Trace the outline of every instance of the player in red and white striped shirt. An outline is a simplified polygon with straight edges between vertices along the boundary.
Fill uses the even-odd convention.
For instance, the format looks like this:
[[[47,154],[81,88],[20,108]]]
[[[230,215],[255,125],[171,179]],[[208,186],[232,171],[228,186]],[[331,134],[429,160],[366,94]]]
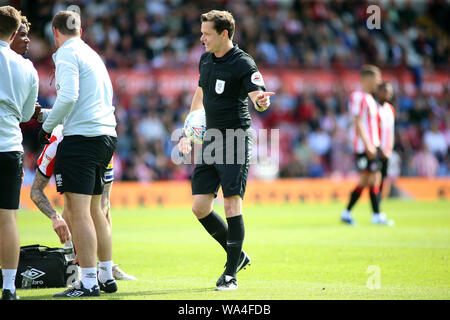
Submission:
[[[56,153],[58,145],[63,138],[63,132],[62,134],[63,126],[59,124],[53,131],[50,139],[50,143],[45,146],[42,152],[37,161],[38,169],[40,173],[49,178],[53,175],[53,171]]]
[[[381,81],[381,72],[378,67],[371,65],[364,65],[361,69],[361,91],[356,91],[351,94],[349,102],[349,112],[352,119],[352,125],[350,134],[353,150],[356,160],[356,165],[360,173],[360,179],[357,185],[350,195],[350,200],[346,209],[342,212],[341,217],[342,222],[354,225],[354,220],[351,214],[351,210],[358,200],[365,186],[369,188],[371,204],[372,204],[373,216],[372,222],[377,223],[380,216],[379,203],[379,184],[381,179],[380,172],[380,165],[378,151],[380,144],[378,113],[378,105],[372,94],[376,91]]]
[[[380,146],[378,120],[378,105],[371,93],[360,91],[353,91],[350,97],[349,106],[349,111],[351,116],[354,120],[350,132],[352,147],[355,154],[364,154],[370,158],[373,158],[369,155],[375,155],[376,148]],[[361,169],[367,169],[363,166],[357,166]]]

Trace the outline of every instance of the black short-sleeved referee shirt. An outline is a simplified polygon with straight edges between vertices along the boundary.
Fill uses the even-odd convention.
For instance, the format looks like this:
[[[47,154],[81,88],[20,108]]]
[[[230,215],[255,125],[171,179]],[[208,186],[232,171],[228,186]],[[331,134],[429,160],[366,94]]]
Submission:
[[[236,129],[241,128],[246,129],[251,126],[251,119],[248,107],[248,93],[257,90],[266,91],[263,79],[252,57],[239,48],[235,43],[234,47],[227,52],[223,57],[218,58],[212,53],[205,52],[201,57],[199,65],[199,70],[200,76],[198,85],[203,89],[203,104],[205,108],[206,120],[207,129]]]

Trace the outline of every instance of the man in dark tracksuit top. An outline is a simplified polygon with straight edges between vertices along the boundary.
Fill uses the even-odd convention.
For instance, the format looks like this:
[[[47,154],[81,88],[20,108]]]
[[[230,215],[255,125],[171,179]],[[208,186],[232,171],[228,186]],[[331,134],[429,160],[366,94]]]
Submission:
[[[250,258],[242,249],[244,237],[244,225],[242,215],[242,201],[245,192],[252,144],[249,129],[251,125],[251,119],[248,108],[247,98],[250,97],[258,111],[263,111],[269,108],[271,92],[266,92],[264,81],[252,58],[232,42],[234,30],[234,20],[230,12],[213,10],[201,16],[201,40],[207,50],[201,57],[199,65],[200,76],[199,85],[194,95],[190,111],[205,108],[207,130],[202,149],[203,160],[201,164],[196,165],[192,178],[193,212],[210,235],[217,240],[227,253],[226,269],[216,282],[217,290],[237,290],[236,273],[250,263]],[[223,191],[225,212],[227,223],[213,210],[213,202],[221,185]],[[179,150],[184,154],[191,152],[191,144],[188,138],[184,137],[179,141]]]

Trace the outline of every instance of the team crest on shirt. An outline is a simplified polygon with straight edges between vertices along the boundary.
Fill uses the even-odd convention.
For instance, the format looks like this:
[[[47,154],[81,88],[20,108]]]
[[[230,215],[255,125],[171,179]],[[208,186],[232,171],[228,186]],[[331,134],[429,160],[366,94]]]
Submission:
[[[262,76],[260,72],[254,72],[251,76],[251,82],[256,85],[260,86],[264,86],[264,81]]]
[[[225,81],[218,79],[216,81],[215,90],[217,94],[222,94],[224,91],[225,85]]]

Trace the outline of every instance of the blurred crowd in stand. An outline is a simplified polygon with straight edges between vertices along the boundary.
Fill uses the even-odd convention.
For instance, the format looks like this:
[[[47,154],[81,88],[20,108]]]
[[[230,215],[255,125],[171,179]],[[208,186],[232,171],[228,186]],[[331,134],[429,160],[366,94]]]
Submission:
[[[269,70],[318,70],[332,72],[339,70],[358,70],[363,63],[375,64],[384,70],[412,72],[417,95],[409,97],[401,85],[395,93],[396,123],[396,146],[389,171],[391,176],[448,176],[450,172],[449,160],[450,126],[450,84],[445,84],[444,93],[438,97],[425,94],[422,89],[424,72],[450,72],[450,3],[445,0],[410,1],[310,0],[189,1],[173,0],[162,1],[126,0],[92,1],[85,0],[57,1],[38,0],[34,1],[8,1],[20,4],[23,13],[31,23],[31,42],[28,56],[39,69],[53,70],[51,18],[57,12],[75,4],[80,8],[82,17],[83,39],[101,54],[109,70],[130,70],[150,73],[159,70],[197,68],[199,59],[204,50],[200,42],[200,14],[213,9],[225,9],[232,12],[236,21],[235,43],[254,57],[259,68]],[[309,177],[350,176],[356,173],[348,136],[349,120],[347,112],[348,91],[337,82],[330,95],[318,96],[314,90],[291,93],[282,86],[273,98],[271,109],[262,113],[253,112],[253,128],[280,128],[279,168],[261,162],[252,167],[250,177]],[[144,89],[137,95],[128,94],[126,88],[115,88],[115,101],[119,138],[116,152],[115,175],[117,180],[142,181],[189,179],[192,166],[174,164],[170,157],[177,142],[171,140],[172,131],[182,126],[192,98],[192,92],[181,92],[178,96],[165,97],[155,88]],[[23,125],[27,172],[25,183],[32,181],[35,160],[41,148],[37,143],[36,135],[39,125],[33,121]],[[381,10],[381,29],[367,29],[367,6],[377,4]],[[42,106],[51,106],[55,95],[42,90],[39,99]]]

